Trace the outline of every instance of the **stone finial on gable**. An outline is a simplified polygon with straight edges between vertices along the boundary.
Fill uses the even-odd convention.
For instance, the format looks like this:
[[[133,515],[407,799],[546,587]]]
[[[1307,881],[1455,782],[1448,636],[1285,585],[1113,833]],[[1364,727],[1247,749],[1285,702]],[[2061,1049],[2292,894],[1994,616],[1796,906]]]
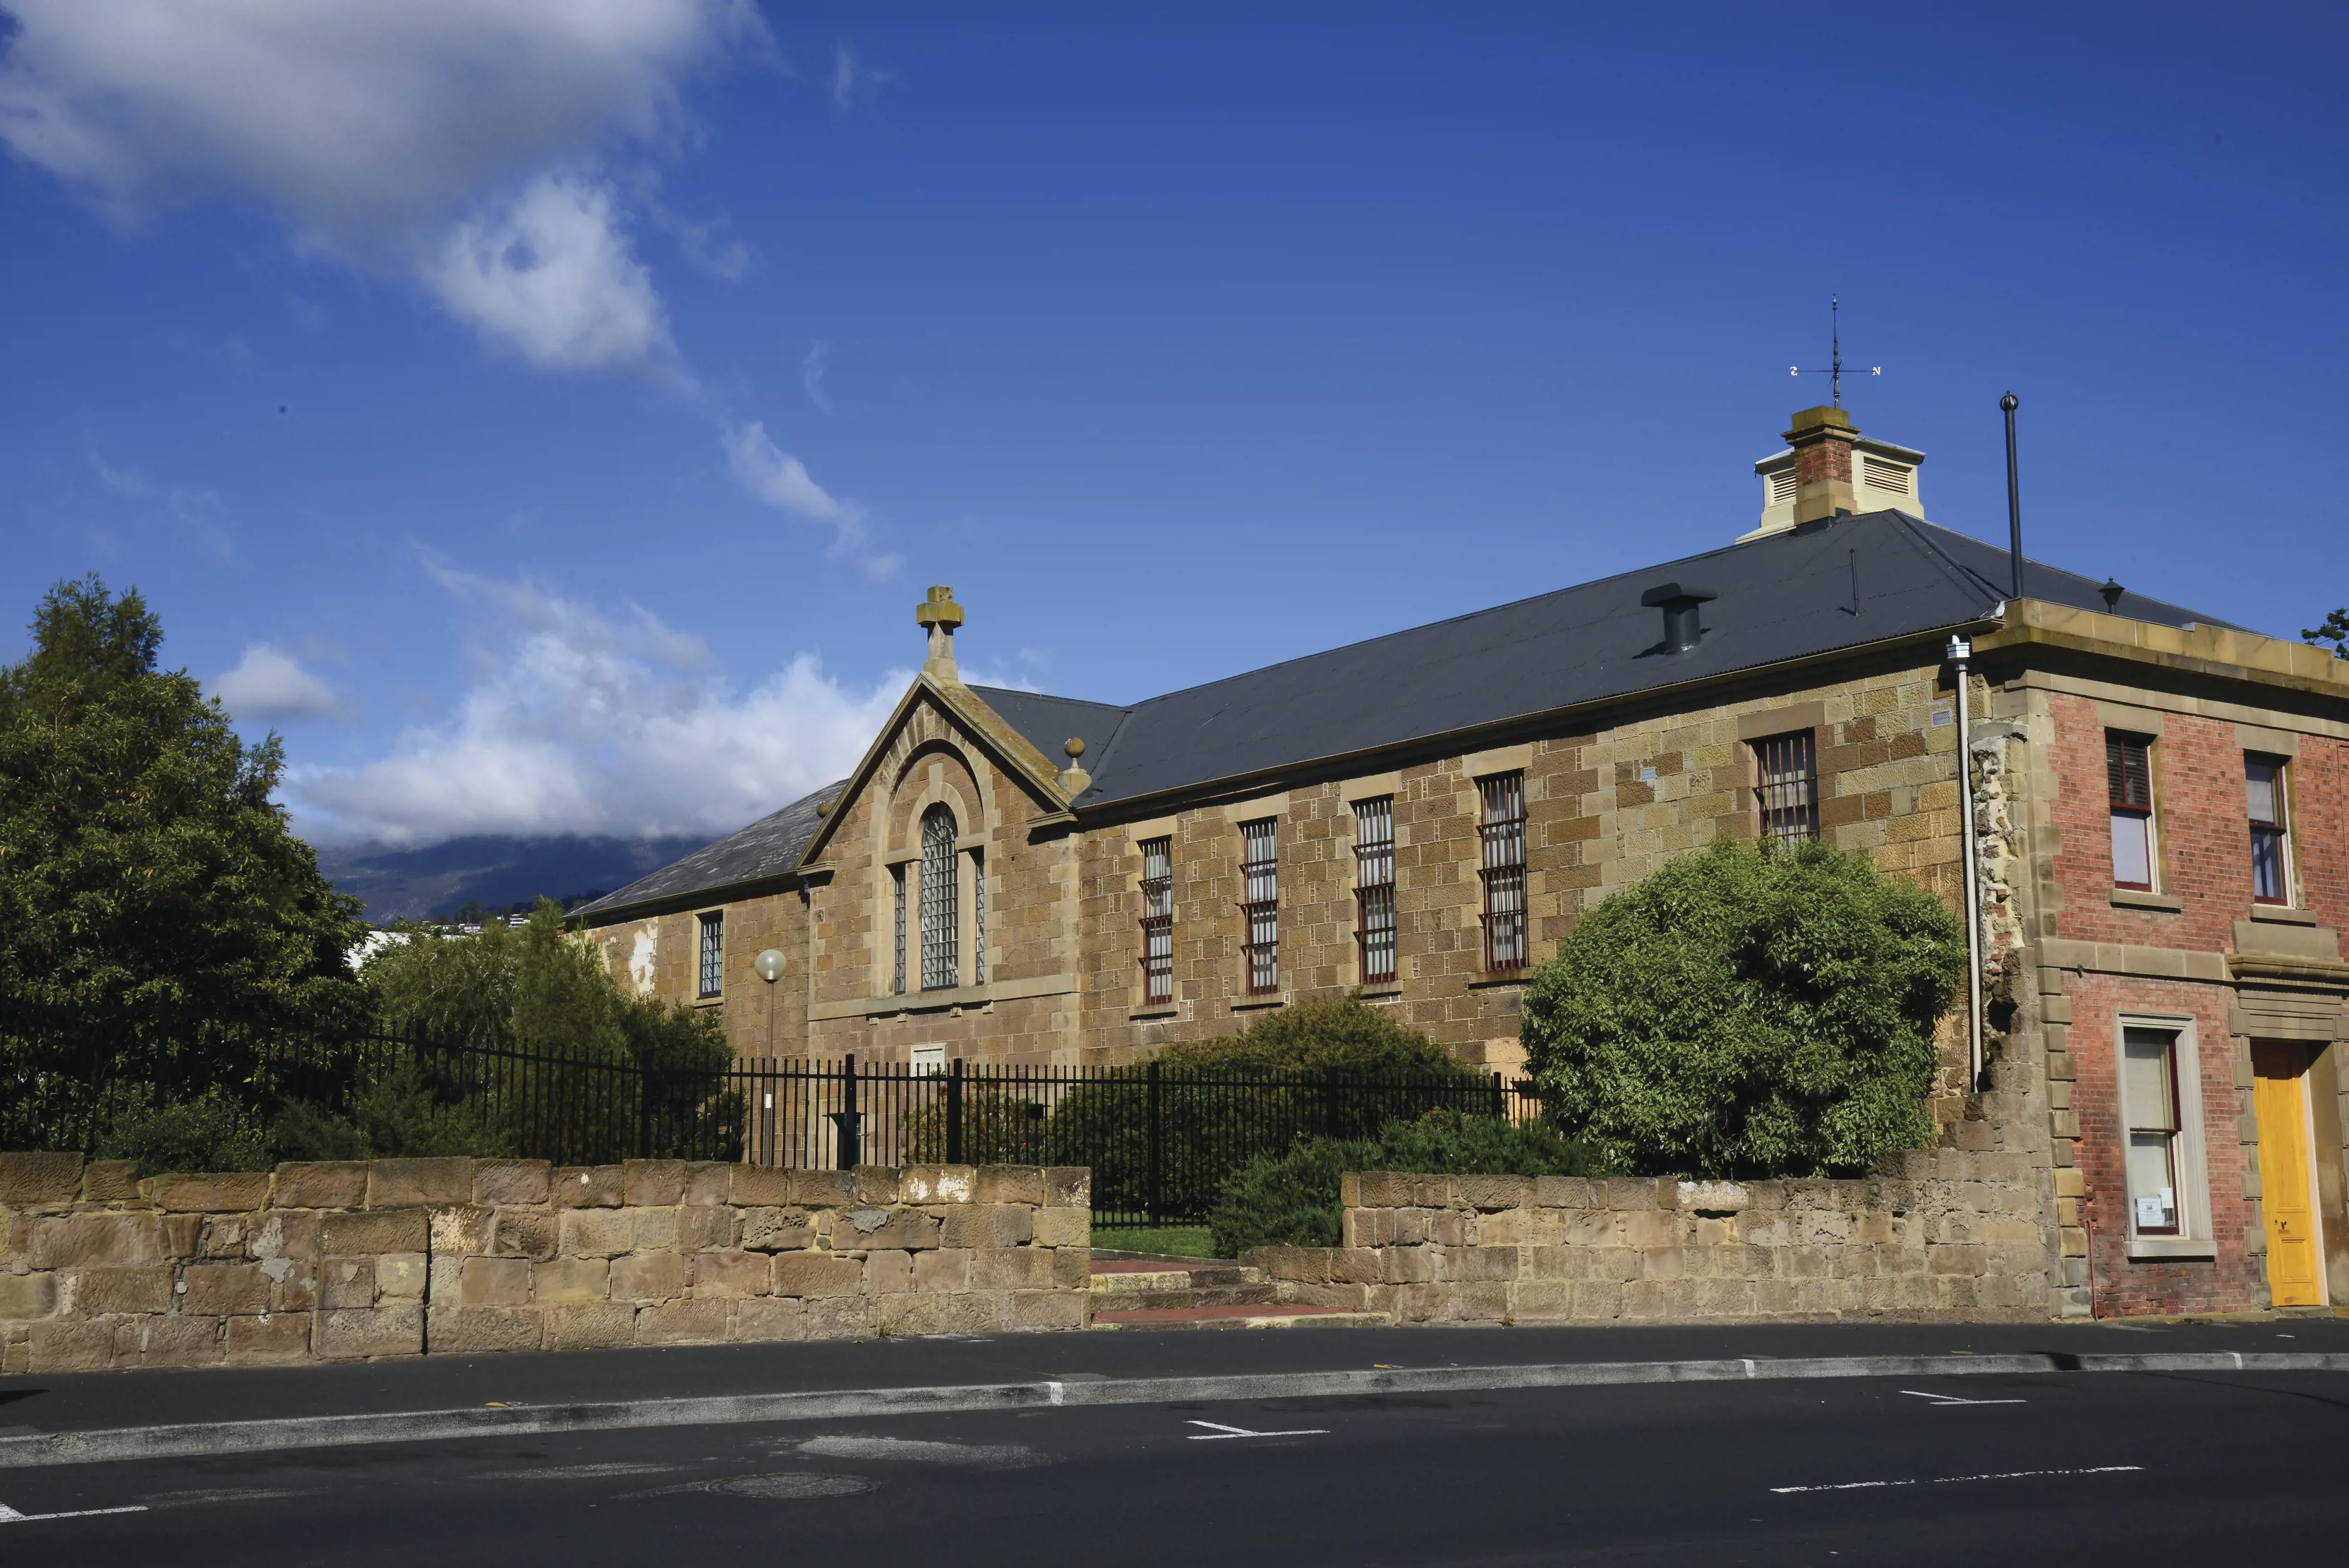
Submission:
[[[953,649],[954,633],[965,621],[964,608],[955,602],[950,586],[932,586],[916,613],[916,623],[927,630],[927,646],[924,671],[943,680],[958,680],[958,669]]]

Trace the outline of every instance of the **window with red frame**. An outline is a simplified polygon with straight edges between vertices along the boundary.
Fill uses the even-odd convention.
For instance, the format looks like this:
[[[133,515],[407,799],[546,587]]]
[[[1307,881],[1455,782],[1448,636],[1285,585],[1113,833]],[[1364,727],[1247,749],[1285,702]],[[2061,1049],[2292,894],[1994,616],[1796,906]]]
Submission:
[[[2278,757],[2252,754],[2245,757],[2254,901],[2261,903],[2287,906],[2291,901],[2285,761]]]
[[[1365,983],[1392,981],[1397,976],[1394,890],[1394,850],[1392,797],[1381,796],[1354,803],[1359,965],[1360,980]]]
[[[1143,996],[1145,1004],[1164,1004],[1173,1002],[1172,953],[1173,900],[1171,866],[1171,836],[1149,839],[1142,842],[1143,872],[1141,879]]]
[[[1480,813],[1485,970],[1505,972],[1524,969],[1528,961],[1525,790],[1523,773],[1512,773],[1478,780]]]
[[[2157,858],[2150,768],[2151,742],[2145,737],[2107,732],[2106,749],[2111,840],[2115,887],[2145,891],[2155,891]]]
[[[1247,935],[1246,956],[1247,990],[1252,995],[1277,992],[1279,988],[1278,940],[1278,892],[1277,861],[1277,820],[1268,818],[1240,824],[1244,845],[1243,873],[1246,893],[1243,909]]]

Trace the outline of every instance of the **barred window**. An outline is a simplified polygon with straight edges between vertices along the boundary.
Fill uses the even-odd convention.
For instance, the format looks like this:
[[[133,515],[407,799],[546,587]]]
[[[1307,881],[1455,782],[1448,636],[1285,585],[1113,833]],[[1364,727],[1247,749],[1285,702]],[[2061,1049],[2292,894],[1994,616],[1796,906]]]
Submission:
[[[892,994],[902,994],[905,992],[907,976],[907,906],[906,867],[901,864],[892,867],[895,912],[895,953]]]
[[[1170,836],[1142,841],[1143,871],[1141,884],[1142,906],[1142,959],[1143,999],[1145,1005],[1168,1003],[1174,1000],[1172,948],[1173,900]]]
[[[974,946],[971,984],[984,984],[987,979],[986,963],[987,938],[986,915],[986,887],[983,853],[974,849],[970,856],[973,876],[974,912]]]
[[[1360,980],[1365,983],[1394,981],[1397,974],[1392,797],[1381,796],[1354,804],[1359,967]]]
[[[1239,825],[1244,842],[1245,919],[1247,989],[1252,995],[1277,992],[1279,988],[1278,943],[1278,900],[1277,858],[1277,819],[1266,818]]]
[[[1819,817],[1815,732],[1808,729],[1759,740],[1754,742],[1756,765],[1756,794],[1762,836],[1790,846],[1819,838]]]
[[[1526,893],[1526,819],[1523,774],[1512,773],[1479,780],[1485,947],[1485,970],[1503,972],[1522,969],[1528,961],[1527,906]]]
[[[723,912],[711,912],[699,915],[698,981],[698,996],[705,999],[720,995],[722,984],[723,941],[722,938]]]
[[[958,887],[956,846],[957,836],[956,819],[950,808],[941,804],[931,806],[923,815],[920,891],[921,983],[924,990],[950,989],[959,984],[958,940]]]
[[[2147,891],[2155,890],[2155,848],[2149,740],[2144,737],[2108,731],[2106,740],[2109,807],[2114,882],[2117,888]]]

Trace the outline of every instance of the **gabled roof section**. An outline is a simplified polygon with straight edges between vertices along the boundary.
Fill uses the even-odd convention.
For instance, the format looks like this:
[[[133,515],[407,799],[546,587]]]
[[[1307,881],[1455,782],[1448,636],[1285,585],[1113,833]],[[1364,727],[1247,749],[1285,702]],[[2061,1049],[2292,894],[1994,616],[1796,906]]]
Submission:
[[[805,847],[822,820],[818,806],[839,797],[846,785],[843,780],[827,785],[730,835],[572,912],[594,924],[634,907],[693,897],[720,888],[792,874]]]
[[[1895,511],[1835,519],[1258,670],[1133,705],[1100,756],[1086,759],[1093,782],[1079,801],[1085,809],[1506,722],[1572,706],[1981,621],[2005,598],[2006,552]],[[1658,611],[1639,603],[1644,590],[1674,579],[1717,594],[1702,609],[1703,639],[1686,653],[1666,651]],[[2030,597],[2102,610],[2095,580],[2030,562],[2024,585]],[[2119,614],[2176,626],[2211,618],[2133,592],[2122,597]]]
[[[976,686],[968,688],[982,698],[988,706],[1056,765],[1065,765],[1065,742],[1073,737],[1085,743],[1084,762],[1087,767],[1099,759],[1132,710],[1123,707],[1009,689]]]
[[[1050,810],[1066,812],[1070,799],[1060,784],[1058,770],[1031,740],[1009,724],[970,688],[925,671],[916,677],[880,730],[835,799],[849,799],[865,788],[894,740],[926,694],[944,708],[994,760],[1022,779],[1038,800]],[[800,867],[806,870],[816,866],[842,814],[827,815],[801,852]]]

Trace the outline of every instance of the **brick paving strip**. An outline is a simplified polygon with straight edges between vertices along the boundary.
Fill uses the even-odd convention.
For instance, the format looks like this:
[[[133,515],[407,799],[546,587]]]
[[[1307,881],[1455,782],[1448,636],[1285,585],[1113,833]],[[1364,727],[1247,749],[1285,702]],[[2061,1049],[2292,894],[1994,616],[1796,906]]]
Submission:
[[[520,1406],[185,1424],[0,1437],[0,1469],[532,1434],[790,1421],[861,1419],[956,1412],[1659,1384],[1863,1377],[2120,1373],[2349,1372],[2349,1353],[2186,1352],[2132,1355],[2044,1353],[1795,1358],[1753,1358],[1323,1371],[1258,1375],[1026,1382],[784,1393],[537,1406]]]

